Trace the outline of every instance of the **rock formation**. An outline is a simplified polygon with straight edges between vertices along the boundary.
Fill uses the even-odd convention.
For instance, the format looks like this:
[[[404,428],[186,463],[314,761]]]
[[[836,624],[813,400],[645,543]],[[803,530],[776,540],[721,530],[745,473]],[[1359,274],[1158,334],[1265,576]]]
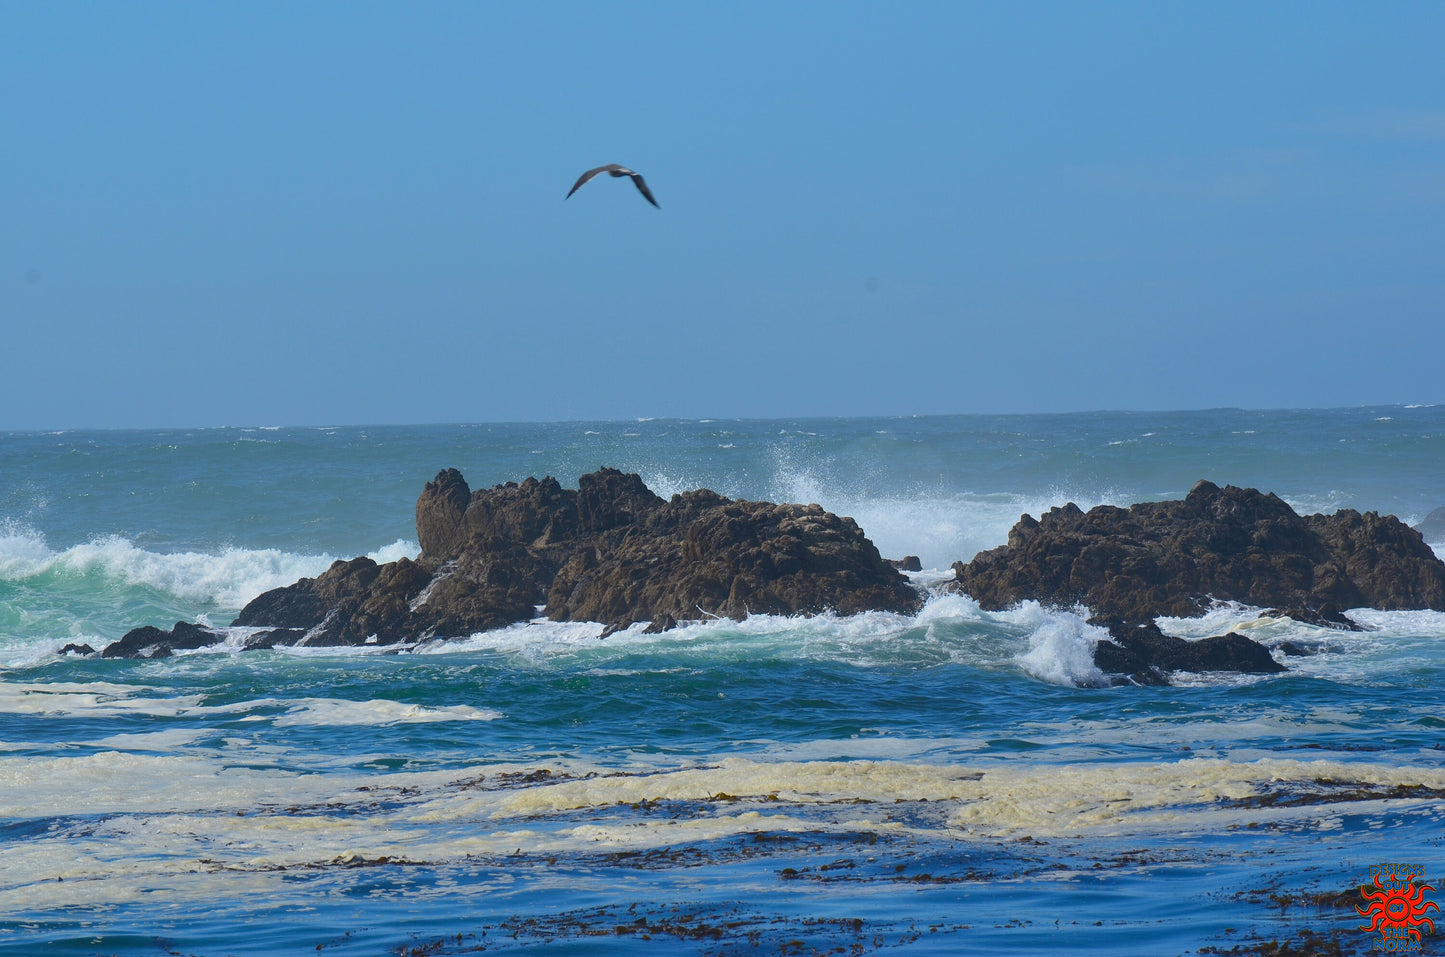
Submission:
[[[225,633],[191,623],[177,622],[171,631],[164,631],[152,626],[142,626],[127,633],[122,639],[107,646],[100,654],[105,658],[165,658],[171,656],[175,650],[187,650],[210,646],[225,640]]]
[[[1080,603],[1099,616],[1137,622],[1163,615],[1186,617],[1201,614],[1213,599],[1281,609],[1300,620],[1344,625],[1343,610],[1355,607],[1445,610],[1445,568],[1418,533],[1391,516],[1345,510],[1332,515],[1300,516],[1276,495],[1200,481],[1183,500],[1137,504],[1127,509],[1102,505],[1085,513],[1071,503],[1051,510],[1036,521],[1026,514],[1010,531],[1007,545],[977,555],[969,564],[955,563],[956,587],[988,608],[1005,608],[1027,598],[1066,607]]]
[[[705,489],[660,499],[636,475],[605,468],[582,477],[574,491],[547,477],[472,491],[460,473],[448,468],[426,485],[415,506],[420,556],[381,565],[365,557],[335,563],[319,576],[265,593],[246,605],[229,630],[179,623],[169,632],[148,626],[134,630],[102,651],[105,657],[158,657],[231,639],[243,647],[367,645],[403,646],[430,639],[464,636],[545,615],[553,620],[599,622],[605,635],[643,621],[655,632],[701,618],[918,610],[922,597],[897,568],[918,568],[917,558],[886,561],[854,522],[816,506],[730,500]],[[1445,567],[1417,532],[1390,516],[1350,511],[1301,517],[1275,495],[1200,481],[1183,500],[1081,510],[1070,503],[1034,519],[1025,514],[1010,532],[1007,544],[957,564],[948,587],[972,596],[985,609],[1002,610],[1027,599],[1061,607],[1086,606],[1113,637],[1094,648],[1097,667],[1142,683],[1162,683],[1172,671],[1227,670],[1261,674],[1281,670],[1266,648],[1236,633],[1190,642],[1161,633],[1156,617],[1200,615],[1212,601],[1235,601],[1274,609],[1302,621],[1354,628],[1343,611],[1356,607],[1445,610]]]
[[[972,596],[985,609],[999,610],[1029,599],[1063,607],[1082,605],[1108,626],[1117,644],[1099,643],[1095,658],[1102,670],[1135,674],[1201,667],[1246,671],[1269,670],[1255,643],[1237,635],[1184,644],[1159,633],[1152,623],[1157,616],[1191,617],[1204,612],[1212,601],[1233,601],[1276,609],[1300,621],[1353,628],[1343,611],[1356,607],[1445,610],[1445,567],[1416,532],[1394,517],[1343,509],[1334,515],[1300,516],[1276,495],[1200,481],[1183,500],[1136,504],[1128,509],[1102,505],[1085,513],[1072,503],[1052,509],[1037,520],[1025,514],[1010,531],[1007,544],[956,564],[952,588]]]
[[[1175,672],[1229,671],[1254,674],[1278,673],[1288,669],[1275,661],[1264,646],[1236,632],[1191,641],[1162,633],[1155,621],[1133,622],[1094,619],[1095,623],[1107,626],[1114,641],[1096,643],[1094,655],[1096,667],[1107,673],[1124,676],[1133,683],[1156,685],[1168,684],[1168,674]]]
[[[684,621],[715,617],[742,619],[753,613],[808,615],[834,610],[845,615],[870,610],[913,612],[922,604],[920,594],[881,556],[856,523],[813,506],[731,500],[704,489],[685,493],[666,501],[649,491],[638,476],[605,468],[580,478],[578,490],[564,490],[554,478],[530,479],[472,492],[459,471],[447,469],[426,485],[415,507],[420,556],[381,565],[367,558],[336,562],[320,576],[267,592],[246,605],[232,625],[246,630],[243,647],[385,645],[467,635],[534,618],[539,607],[553,620],[600,622],[608,633],[644,621],[660,631]],[[137,629],[104,650],[106,656],[154,657],[223,640],[225,633],[180,624],[171,634],[151,627]]]

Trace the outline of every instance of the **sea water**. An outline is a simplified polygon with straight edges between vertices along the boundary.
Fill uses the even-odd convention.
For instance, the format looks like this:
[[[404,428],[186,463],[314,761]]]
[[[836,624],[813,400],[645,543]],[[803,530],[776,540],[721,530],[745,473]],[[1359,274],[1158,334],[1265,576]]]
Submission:
[[[1094,668],[1087,610],[1024,605],[998,613],[939,588],[953,563],[1000,544],[1021,513],[1182,497],[1199,478],[1276,492],[1299,511],[1378,510],[1414,523],[1445,502],[1445,408],[784,420],[656,420],[536,424],[0,434],[0,953],[23,954],[893,953],[1264,953],[1272,941],[1367,954],[1383,940],[1347,893],[1383,862],[1416,861],[1435,901],[1445,869],[1445,613],[1355,611],[1364,631],[1332,631],[1221,603],[1200,619],[1161,619],[1165,631],[1191,638],[1237,629],[1270,647],[1289,670],[1277,676],[1182,675],[1168,688],[1111,687]],[[733,497],[811,503],[854,517],[886,556],[920,555],[921,612],[695,622],[658,636],[541,619],[395,654],[375,649],[201,650],[154,662],[58,655],[67,643],[102,646],[136,625],[225,624],[254,596],[363,553],[381,561],[416,555],[413,503],[441,468],[458,467],[474,488],[550,474],[567,485],[603,464],[637,473],[661,495],[704,486]],[[1418,922],[1420,953],[1436,952],[1440,939]],[[1287,657],[1286,641],[1318,652]]]

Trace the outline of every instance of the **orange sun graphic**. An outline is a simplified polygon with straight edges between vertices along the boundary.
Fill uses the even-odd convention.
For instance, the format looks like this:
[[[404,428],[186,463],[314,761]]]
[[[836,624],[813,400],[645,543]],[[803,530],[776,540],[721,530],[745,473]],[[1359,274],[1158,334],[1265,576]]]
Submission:
[[[1412,883],[1413,874],[1408,874],[1403,886],[1386,889],[1382,884],[1379,875],[1374,880],[1377,891],[1363,889],[1360,894],[1371,903],[1365,908],[1356,907],[1361,916],[1371,918],[1371,924],[1361,925],[1360,929],[1371,930],[1404,929],[1411,936],[1417,939],[1421,936],[1419,928],[1424,927],[1433,935],[1434,925],[1432,920],[1423,916],[1430,909],[1440,910],[1434,902],[1424,900],[1425,891],[1433,890],[1432,885]]]

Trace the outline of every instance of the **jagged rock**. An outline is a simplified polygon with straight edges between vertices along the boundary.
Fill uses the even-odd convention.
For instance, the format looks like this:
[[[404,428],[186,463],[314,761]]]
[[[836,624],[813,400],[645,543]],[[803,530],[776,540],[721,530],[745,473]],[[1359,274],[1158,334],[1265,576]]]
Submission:
[[[1275,495],[1200,481],[1183,500],[1137,504],[1127,509],[1103,505],[1084,513],[1071,503],[1051,510],[1036,521],[1025,515],[1010,531],[1008,544],[955,564],[955,586],[988,608],[1000,609],[1030,598],[1065,607],[1080,603],[1098,615],[1130,621],[1148,621],[1159,615],[1188,616],[1199,614],[1212,600],[1233,601],[1335,617],[1341,608],[1370,606],[1385,609],[1426,608],[1445,610],[1445,567],[1416,533],[1393,517],[1347,510],[1332,516],[1300,516]]]
[[[463,561],[424,564],[404,558],[382,566],[367,558],[335,562],[323,575],[264,593],[244,608],[232,625],[267,629],[247,639],[246,648],[296,644],[319,646],[389,645],[439,636],[460,636],[532,618],[542,590],[533,563],[522,550],[505,548]]]
[[[107,646],[101,653],[102,658],[135,658],[158,659],[170,657],[175,650],[191,650],[217,644],[225,639],[225,633],[187,622],[177,622],[169,632],[150,626],[144,626],[134,629],[117,641]]]
[[[985,609],[999,610],[1029,599],[1064,607],[1082,605],[1110,624],[1116,642],[1141,654],[1164,647],[1139,638],[1156,617],[1199,615],[1213,601],[1231,601],[1286,610],[1291,617],[1319,624],[1353,626],[1340,610],[1357,607],[1445,610],[1445,567],[1416,532],[1391,516],[1345,510],[1332,515],[1300,516],[1276,495],[1200,481],[1183,500],[1137,504],[1127,509],[1102,505],[1085,513],[1070,502],[1035,519],[1026,515],[1009,531],[1008,544],[954,565],[953,589],[969,594]],[[1131,673],[1138,663],[1101,642],[1095,655],[1102,669]],[[1150,664],[1167,670],[1172,659],[1166,655]]]
[[[889,560],[889,564],[900,571],[913,572],[917,572],[922,570],[922,566],[920,558],[914,555],[908,555],[901,559],[895,560]]]
[[[1334,577],[1330,590],[1316,586],[1317,594],[1332,597],[1337,608],[1368,607],[1386,610],[1428,609],[1445,610],[1445,566],[1426,543],[1422,534],[1392,516],[1346,509],[1331,515],[1311,515],[1303,520],[1333,555],[1328,568]]]
[[[246,606],[232,624],[252,629],[243,646],[395,644],[470,634],[533,618],[539,605],[552,620],[600,621],[608,633],[645,620],[657,631],[705,617],[744,618],[750,613],[814,614],[833,609],[846,615],[867,610],[913,611],[922,603],[919,594],[880,555],[855,522],[812,506],[733,501],[704,489],[665,500],[652,493],[637,475],[605,468],[580,478],[578,490],[565,490],[551,477],[472,491],[456,469],[445,470],[425,486],[415,506],[420,557],[379,565],[366,557],[336,562],[322,575],[265,593]],[[109,657],[181,645],[155,628],[106,648]]]
[[[463,519],[471,498],[471,490],[460,472],[453,467],[439,473],[435,480],[427,483],[418,499],[416,507],[416,528],[423,555],[437,557],[456,554],[466,541]]]
[[[1191,641],[1164,634],[1154,622],[1132,622],[1092,619],[1090,623],[1106,625],[1114,642],[1100,641],[1095,648],[1095,665],[1107,673],[1126,675],[1135,683],[1151,685],[1168,684],[1168,673],[1177,671],[1190,672],[1223,671],[1259,674],[1277,673],[1285,670],[1262,645],[1236,632]]]
[[[96,650],[87,643],[68,643],[56,653],[62,656],[90,656],[96,654]]]
[[[602,621],[613,631],[639,621],[674,622],[712,617],[744,618],[753,613],[796,615],[834,610],[847,615],[869,610],[914,611],[921,604],[917,593],[879,554],[854,521],[825,512],[820,506],[733,501],[702,489],[678,495],[666,503],[647,505],[634,497],[628,519],[598,530],[594,543],[577,550],[557,574],[548,593],[546,611],[553,620]]]

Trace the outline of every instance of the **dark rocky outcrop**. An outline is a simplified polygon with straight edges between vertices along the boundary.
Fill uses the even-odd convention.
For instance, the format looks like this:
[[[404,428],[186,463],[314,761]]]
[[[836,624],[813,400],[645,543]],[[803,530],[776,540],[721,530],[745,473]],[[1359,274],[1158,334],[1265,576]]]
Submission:
[[[922,603],[918,592],[881,556],[854,521],[825,512],[821,507],[731,500],[702,489],[664,500],[650,491],[638,476],[605,468],[580,478],[578,490],[564,490],[554,478],[534,479],[473,492],[457,470],[447,469],[426,485],[415,507],[420,557],[381,565],[367,558],[338,561],[322,574],[261,595],[243,609],[232,625],[248,629],[244,648],[299,644],[322,646],[399,643],[466,635],[534,618],[540,605],[552,620],[601,622],[608,633],[647,620],[656,631],[706,617],[744,618],[752,613],[815,614],[830,610],[848,614],[869,610],[912,612]],[[202,644],[192,625],[171,634],[152,628],[137,629],[106,649],[106,656],[160,656],[174,649],[213,643],[224,636],[212,631]]]
[[[888,560],[891,565],[901,571],[910,572],[917,572],[922,570],[922,566],[920,558],[914,555],[908,555],[903,558],[896,560]]]
[[[1298,611],[1307,618],[1337,619],[1342,608],[1445,609],[1445,566],[1417,533],[1393,517],[1347,510],[1331,515],[1300,516],[1275,495],[1200,481],[1183,500],[1137,504],[1127,509],[1103,505],[1084,513],[1072,504],[1051,510],[1036,521],[1025,515],[1010,531],[1007,545],[977,555],[970,564],[955,563],[956,585],[986,608],[1005,608],[1028,598],[1063,606],[1082,604],[1101,616],[1141,622],[1160,615],[1190,616],[1199,614],[1215,599]]]
[[[639,496],[647,491],[633,475],[637,497],[626,501],[636,510],[618,514],[581,509],[584,527],[601,520],[585,546],[576,549],[554,578],[547,595],[547,615],[555,620],[600,621],[615,630],[639,621],[672,622],[709,617],[745,618],[750,614],[816,614],[830,609],[846,615],[870,610],[913,611],[921,604],[919,594],[882,558],[854,521],[827,512],[819,506],[729,500],[706,490],[682,493],[668,502],[644,503]],[[587,482],[578,497],[587,503]],[[617,501],[609,494],[601,502]]]
[[[121,639],[107,646],[101,653],[102,658],[140,658],[157,659],[169,657],[177,650],[190,650],[210,646],[225,640],[227,634],[196,624],[178,621],[169,632],[150,626],[144,626],[130,631]]]
[[[1288,670],[1275,661],[1264,646],[1236,632],[1192,641],[1164,634],[1154,622],[1128,622],[1118,619],[1100,620],[1094,618],[1093,623],[1107,626],[1114,642],[1101,641],[1095,646],[1095,664],[1104,672],[1126,676],[1135,683],[1160,685],[1167,684],[1169,672],[1229,671],[1256,674],[1270,674]]]
[[[1026,514],[1010,531],[1007,544],[955,565],[954,589],[969,594],[986,609],[1003,609],[1028,599],[1064,607],[1083,605],[1109,627],[1118,645],[1099,644],[1095,659],[1105,671],[1133,673],[1142,665],[1166,671],[1189,667],[1176,645],[1150,630],[1156,616],[1197,616],[1213,601],[1233,601],[1277,609],[1301,621],[1352,628],[1342,611],[1354,607],[1445,610],[1445,567],[1416,532],[1393,517],[1345,509],[1333,515],[1300,516],[1276,495],[1200,481],[1183,500],[1136,504],[1128,509],[1102,505],[1085,513],[1072,503],[1051,510],[1036,520]],[[1257,672],[1263,660],[1243,643],[1260,647],[1241,636],[1222,636],[1206,649],[1205,642],[1191,642],[1194,664]]]

